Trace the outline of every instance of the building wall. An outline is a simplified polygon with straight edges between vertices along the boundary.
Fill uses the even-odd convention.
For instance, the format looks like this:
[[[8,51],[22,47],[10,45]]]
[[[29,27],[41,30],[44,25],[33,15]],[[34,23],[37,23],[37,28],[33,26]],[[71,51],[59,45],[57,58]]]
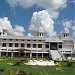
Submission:
[[[74,49],[73,50],[74,42],[73,44],[72,40],[68,40],[70,41],[66,40],[63,42],[62,49],[62,53],[67,54],[71,54]]]

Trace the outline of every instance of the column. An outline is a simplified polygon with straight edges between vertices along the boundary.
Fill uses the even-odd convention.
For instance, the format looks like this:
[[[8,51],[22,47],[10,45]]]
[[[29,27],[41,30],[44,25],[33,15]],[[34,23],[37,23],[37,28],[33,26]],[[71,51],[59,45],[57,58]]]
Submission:
[[[30,58],[32,58],[32,54],[30,50]]]
[[[19,58],[20,56],[20,49],[19,51]]]
[[[26,52],[24,50],[24,57],[26,57]]]
[[[59,50],[59,43],[57,43],[57,50]]]
[[[8,48],[9,50],[8,46],[9,48],[9,43],[6,43],[6,49],[7,47],[6,51],[6,55],[8,58]]]
[[[1,56],[1,50],[2,44],[0,44],[0,58]]]
[[[8,52],[6,52],[6,56],[8,57]]]
[[[38,58],[38,53],[36,53],[36,58]]]
[[[42,59],[43,57],[43,52],[42,54]]]
[[[0,52],[0,58],[1,56],[1,50]]]
[[[50,41],[49,43],[49,58],[51,58],[52,57],[50,51]]]
[[[13,57],[13,52],[12,50],[11,57]]]

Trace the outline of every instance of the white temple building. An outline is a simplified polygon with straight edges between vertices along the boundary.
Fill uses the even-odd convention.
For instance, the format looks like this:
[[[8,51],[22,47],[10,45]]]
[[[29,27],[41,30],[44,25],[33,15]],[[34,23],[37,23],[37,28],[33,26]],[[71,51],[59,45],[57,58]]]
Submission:
[[[69,29],[65,26],[64,28],[60,33],[60,37],[46,37],[44,34],[44,30],[41,25],[38,30],[37,36],[32,36],[29,32],[28,36],[9,36],[6,29],[5,30],[5,26],[1,27],[3,25],[0,25],[0,57],[6,56],[9,57],[18,57],[33,58],[49,58],[53,60],[63,60],[70,59],[75,60],[75,48],[74,39],[71,38],[70,35]],[[0,24],[2,24],[1,22]]]

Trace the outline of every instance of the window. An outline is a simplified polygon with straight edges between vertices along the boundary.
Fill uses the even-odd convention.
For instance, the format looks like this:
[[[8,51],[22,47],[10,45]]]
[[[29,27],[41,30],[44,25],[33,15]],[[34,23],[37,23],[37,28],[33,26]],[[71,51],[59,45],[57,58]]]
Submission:
[[[11,40],[12,42],[12,39],[8,39]]]
[[[4,43],[3,42],[2,47],[6,47],[6,43]]]
[[[59,42],[59,48],[62,48],[62,42]]]
[[[65,33],[64,36],[65,38]]]
[[[26,40],[29,41],[31,40]]]
[[[13,44],[11,43],[9,43],[9,47],[12,47]]]
[[[2,39],[5,40],[7,39]]]
[[[27,44],[27,48],[30,48],[32,46],[29,44]]]
[[[37,40],[32,40],[35,41]]]
[[[59,44],[62,44],[62,42],[59,42]]]
[[[45,48],[49,48],[49,44],[47,43],[46,42]]]
[[[21,43],[21,47],[25,47],[24,43]]]
[[[18,39],[15,40],[18,41]]]
[[[36,44],[33,44],[33,48],[36,48]]]
[[[62,45],[59,45],[59,48],[62,48]]]
[[[42,48],[42,44],[38,44],[38,48]]]
[[[23,41],[24,41],[24,39],[20,40]]]
[[[18,47],[18,43],[15,43],[15,47]]]

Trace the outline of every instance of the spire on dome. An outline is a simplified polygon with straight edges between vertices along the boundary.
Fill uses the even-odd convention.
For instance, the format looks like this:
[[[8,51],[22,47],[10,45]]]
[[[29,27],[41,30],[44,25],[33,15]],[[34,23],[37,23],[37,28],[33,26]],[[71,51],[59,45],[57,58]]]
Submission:
[[[40,26],[38,30],[38,36],[43,37],[44,35],[44,30],[42,26],[41,27],[41,23]]]
[[[44,33],[44,30],[42,26],[40,24],[39,31],[39,32]]]
[[[62,37],[66,37],[64,38],[69,37],[69,30],[66,24],[65,23],[64,28],[62,32]]]
[[[68,30],[66,23],[63,30],[63,33],[65,33],[69,34],[69,28]]]

